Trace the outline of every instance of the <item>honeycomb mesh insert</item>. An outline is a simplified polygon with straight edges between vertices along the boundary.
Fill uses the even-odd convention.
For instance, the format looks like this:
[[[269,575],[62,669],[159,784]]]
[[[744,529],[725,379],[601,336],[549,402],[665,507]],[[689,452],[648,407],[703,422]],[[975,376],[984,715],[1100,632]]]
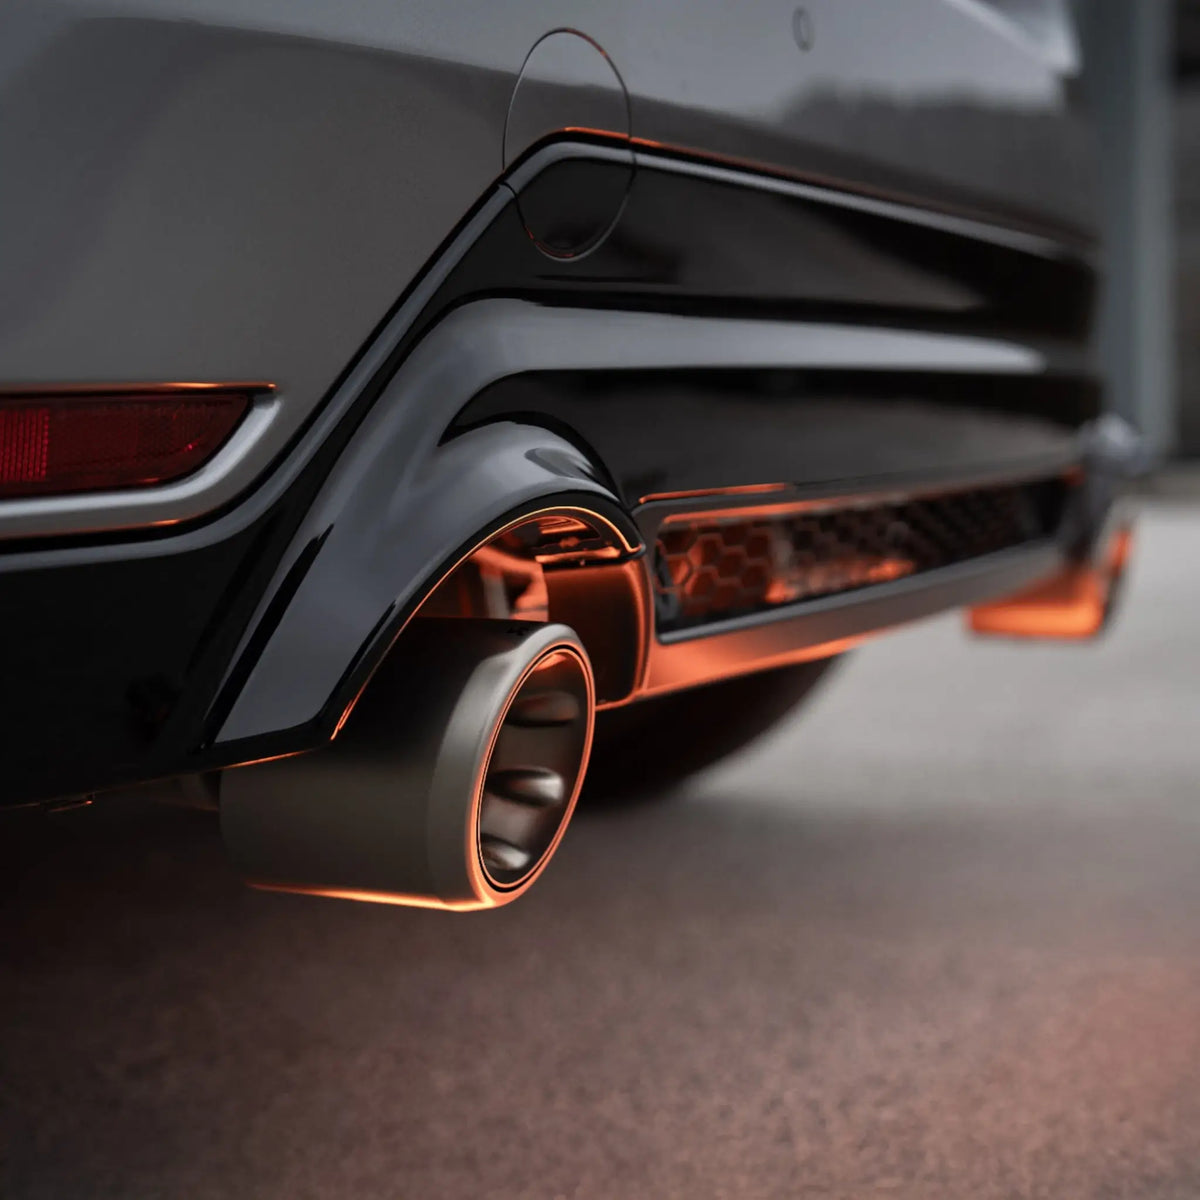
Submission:
[[[657,540],[654,569],[658,629],[670,631],[765,611],[782,605],[847,592],[936,569],[1051,536],[1059,525],[1066,489],[1061,480],[958,491],[893,502],[867,502],[789,511],[748,511],[718,516],[707,515],[664,523]]]

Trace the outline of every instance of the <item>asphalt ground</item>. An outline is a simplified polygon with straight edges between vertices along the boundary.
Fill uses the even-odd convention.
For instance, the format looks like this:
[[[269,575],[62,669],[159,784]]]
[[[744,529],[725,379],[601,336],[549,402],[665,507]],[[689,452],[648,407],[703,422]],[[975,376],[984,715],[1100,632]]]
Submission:
[[[134,799],[0,825],[7,867],[0,906],[0,1190],[5,1200],[168,1197],[172,1200],[629,1197],[1197,1198],[1200,1181],[1200,506],[1159,499],[1146,514],[1123,621],[1096,647],[972,642],[954,617],[908,629],[860,650],[804,714],[750,751],[669,796],[580,815],[545,878],[521,903],[491,914],[456,916],[250,892],[231,875],[210,817]]]

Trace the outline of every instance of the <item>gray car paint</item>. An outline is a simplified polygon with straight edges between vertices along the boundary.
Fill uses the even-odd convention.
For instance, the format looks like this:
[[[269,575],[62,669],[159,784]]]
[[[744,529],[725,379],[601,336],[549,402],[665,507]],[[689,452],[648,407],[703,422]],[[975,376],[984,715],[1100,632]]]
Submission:
[[[634,136],[749,163],[904,194],[930,204],[968,203],[984,214],[1018,209],[1086,232],[1091,225],[1087,140],[1069,102],[1065,62],[973,0],[814,0],[806,6],[814,43],[805,53],[793,38],[794,5],[767,0],[591,0],[524,0],[520,3],[370,0],[6,0],[0,17],[0,388],[30,383],[269,379],[292,429],[313,411],[385,314],[500,170],[502,132],[512,85],[529,48],[549,29],[566,25],[586,31],[613,57],[629,90]],[[563,88],[563,124],[574,120],[570,86]]]

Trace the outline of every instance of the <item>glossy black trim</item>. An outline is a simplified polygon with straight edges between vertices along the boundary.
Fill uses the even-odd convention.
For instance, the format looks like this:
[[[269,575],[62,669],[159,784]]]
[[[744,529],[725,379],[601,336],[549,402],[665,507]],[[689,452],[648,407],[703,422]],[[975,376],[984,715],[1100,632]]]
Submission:
[[[646,696],[748,672],[840,653],[869,636],[946,610],[1013,593],[1054,573],[1067,561],[1062,547],[1056,541],[1045,541],[983,557],[929,573],[780,609],[765,619],[741,618],[712,626],[703,638],[672,635],[652,642],[643,691]]]
[[[581,260],[552,261],[540,254],[533,261],[498,222],[479,242],[485,253],[461,264],[460,275],[475,274],[470,290],[481,294],[500,286],[511,294],[569,294],[571,304],[588,295],[605,294],[625,308],[685,299],[699,310],[710,302],[807,319],[862,319],[952,329],[1082,339],[1090,324],[1095,297],[1095,271],[1091,253],[1082,247],[987,223],[778,177],[751,175],[723,165],[641,151],[622,215],[605,241]],[[628,159],[599,145],[586,158],[572,151],[532,172],[520,191],[525,205],[535,200],[546,210],[570,211],[579,192],[594,187],[606,171],[624,175]]]
[[[994,474],[1023,475],[1068,464],[1078,456],[1075,432],[1101,412],[1101,392],[1093,378],[1072,374],[1010,374],[889,370],[863,371],[801,368],[766,370],[544,372],[507,377],[483,390],[455,417],[455,433],[498,419],[536,421],[576,431],[608,467],[626,504],[635,505],[652,494],[730,488],[767,483],[803,487],[810,493],[933,484]]]
[[[327,709],[341,670],[387,605],[433,567],[430,536],[452,545],[476,524],[524,498],[520,488],[547,484],[547,478],[525,480],[533,457],[522,449],[524,437],[554,442],[545,422],[516,420],[510,415],[449,436],[456,413],[486,386],[513,375],[547,371],[590,372],[743,367],[842,369],[853,363],[886,379],[917,371],[1036,379],[1047,365],[1041,352],[1013,340],[859,325],[552,307],[521,300],[484,299],[455,309],[425,337],[388,381],[379,402],[353,436],[314,502],[275,577],[280,587],[295,557],[325,528],[333,528],[315,572],[311,572],[246,677],[246,685],[220,732],[221,741],[241,740],[288,726],[330,725]],[[574,487],[573,480],[609,481],[611,473],[585,437],[577,448],[569,424],[562,424],[552,457],[565,471],[552,488]],[[1071,434],[1059,430],[1057,443],[1039,426],[1024,445],[984,457],[974,468],[1026,469],[1030,454],[1071,453]],[[786,420],[805,408],[784,401],[764,418],[754,440],[774,440],[787,456],[801,457],[803,442]],[[652,455],[669,449],[681,432],[648,408],[635,423]],[[870,426],[859,425],[843,458],[860,478],[878,472],[861,457],[870,449]],[[711,484],[724,458],[745,469],[729,447],[708,460]],[[737,405],[717,422],[730,433],[743,421]],[[925,472],[956,464],[935,454],[922,465]],[[492,445],[492,459],[480,459],[480,446]]]
[[[660,640],[703,636],[719,622],[774,613],[818,598],[878,587],[890,578],[929,576],[956,564],[1059,536],[1070,495],[1068,480],[1062,474],[996,484],[782,502],[777,493],[763,496],[760,505],[727,507],[713,514],[687,513],[660,524],[647,553],[648,565],[654,579],[655,628]]]
[[[326,531],[321,548],[260,649],[251,633],[208,721],[221,743],[239,742],[284,730],[314,727],[329,737],[357,691],[358,674],[372,670],[396,629],[442,575],[448,558],[478,543],[480,533],[530,511],[562,508],[570,496],[574,506],[608,519],[631,553],[641,548],[637,530],[587,456],[568,441],[544,429],[501,421],[427,454],[404,406],[382,408],[340,464],[308,517],[308,529]]]
[[[1062,566],[1067,559],[1063,548],[1055,538],[1044,538],[916,575],[857,589],[682,629],[658,632],[657,641],[664,645],[682,645],[782,623],[802,632],[796,639],[796,650],[892,627],[902,622],[972,601],[982,596],[1016,590]],[[876,620],[881,612],[886,619]]]

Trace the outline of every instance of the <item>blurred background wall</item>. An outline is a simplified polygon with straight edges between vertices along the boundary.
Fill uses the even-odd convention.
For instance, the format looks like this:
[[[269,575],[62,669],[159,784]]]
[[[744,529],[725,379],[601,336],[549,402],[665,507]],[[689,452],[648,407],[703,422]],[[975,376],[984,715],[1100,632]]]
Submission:
[[[1176,268],[1173,282],[1177,316],[1176,391],[1178,402],[1178,452],[1181,456],[1200,457],[1200,0],[1177,0],[1174,35],[1174,126],[1172,139],[1176,226]]]
[[[1139,426],[1156,461],[1200,458],[1200,0],[1072,0],[1085,51],[1084,93],[1097,121],[1102,163],[1102,210],[1105,218],[1107,282],[1102,299],[1099,348],[1110,384],[1112,406]],[[1054,0],[1005,0],[1013,5],[1044,5]]]

